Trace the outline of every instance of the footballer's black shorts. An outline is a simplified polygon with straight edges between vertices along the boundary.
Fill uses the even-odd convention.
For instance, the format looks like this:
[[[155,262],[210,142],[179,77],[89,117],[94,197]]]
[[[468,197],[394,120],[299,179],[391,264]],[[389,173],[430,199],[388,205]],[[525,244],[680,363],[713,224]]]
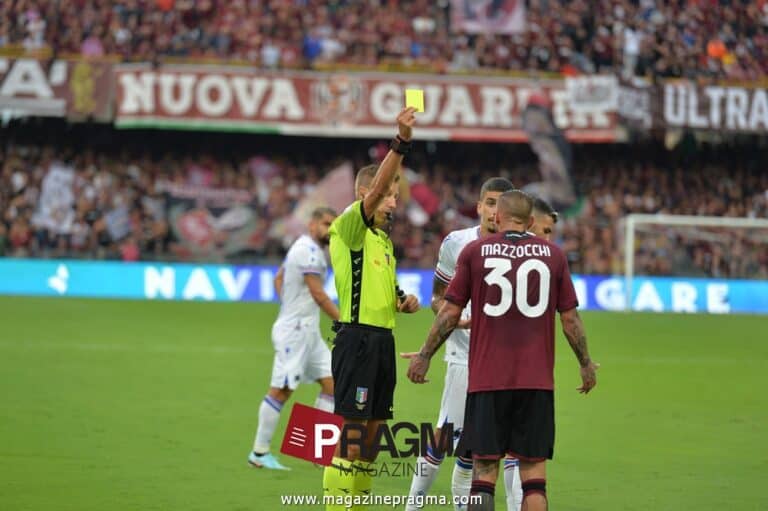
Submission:
[[[393,398],[396,381],[396,368],[394,339],[391,330],[367,325],[340,323],[332,351],[332,371],[334,387],[335,413],[346,418],[387,420],[392,418]]]
[[[457,455],[479,459],[498,460],[508,454],[523,461],[535,462],[552,459],[555,433],[553,391],[545,390],[522,389],[478,392],[467,394],[464,428],[456,450]]]

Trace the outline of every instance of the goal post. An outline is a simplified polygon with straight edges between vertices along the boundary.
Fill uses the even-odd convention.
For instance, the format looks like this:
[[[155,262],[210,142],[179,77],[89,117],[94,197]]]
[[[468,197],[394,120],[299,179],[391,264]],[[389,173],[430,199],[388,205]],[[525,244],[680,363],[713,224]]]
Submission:
[[[633,286],[635,275],[636,232],[641,226],[653,225],[689,227],[748,229],[768,229],[768,219],[743,217],[724,217],[662,214],[630,214],[624,217],[625,225],[624,256],[625,310],[632,311]]]

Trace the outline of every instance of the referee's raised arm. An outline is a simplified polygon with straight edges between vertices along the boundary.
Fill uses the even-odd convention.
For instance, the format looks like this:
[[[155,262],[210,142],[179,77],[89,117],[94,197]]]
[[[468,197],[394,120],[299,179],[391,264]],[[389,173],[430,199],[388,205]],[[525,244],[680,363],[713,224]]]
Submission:
[[[412,135],[412,127],[415,121],[415,114],[416,110],[412,107],[408,107],[400,112],[397,119],[398,125],[398,134],[390,145],[390,150],[380,165],[372,181],[368,192],[363,201],[363,209],[366,218],[370,219],[374,214],[386,196],[399,171],[404,156],[410,147]]]

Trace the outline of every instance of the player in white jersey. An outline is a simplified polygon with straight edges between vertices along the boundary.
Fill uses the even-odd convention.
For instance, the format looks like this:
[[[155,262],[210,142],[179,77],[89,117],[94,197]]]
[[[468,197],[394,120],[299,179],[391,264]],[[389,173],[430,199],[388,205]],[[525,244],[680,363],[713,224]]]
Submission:
[[[496,231],[495,216],[497,199],[501,194],[514,188],[511,182],[504,178],[498,177],[487,180],[482,186],[477,209],[481,225],[465,229],[454,231],[448,234],[441,245],[433,283],[432,308],[436,314],[444,303],[444,293],[453,277],[456,263],[463,248],[472,241]],[[448,364],[435,436],[437,445],[449,445],[442,438],[447,425],[452,423],[454,447],[457,443],[463,424],[468,382],[469,324],[469,303],[457,327],[446,341],[445,359]],[[435,479],[445,454],[428,449],[426,455],[418,459],[411,486],[409,502],[418,503],[421,496],[426,495]],[[452,491],[457,509],[466,509],[465,505],[458,504],[462,498],[466,501],[470,493],[472,477],[472,458],[457,457],[452,476]],[[401,355],[407,358],[418,356],[416,352]],[[408,505],[405,510],[410,511],[418,509],[415,505]],[[522,491],[520,487],[520,500],[522,500]]]
[[[339,319],[339,310],[325,292],[323,287],[328,268],[323,248],[329,241],[329,228],[336,215],[331,208],[318,208],[313,212],[309,226],[309,234],[301,236],[291,246],[275,279],[275,287],[281,300],[280,311],[272,329],[272,341],[275,351],[270,387],[260,407],[258,425],[252,451],[248,458],[249,464],[254,467],[288,470],[268,451],[283,406],[300,383],[317,381],[322,387],[314,407],[330,412],[334,409],[331,353],[320,333],[320,309],[335,321]]]

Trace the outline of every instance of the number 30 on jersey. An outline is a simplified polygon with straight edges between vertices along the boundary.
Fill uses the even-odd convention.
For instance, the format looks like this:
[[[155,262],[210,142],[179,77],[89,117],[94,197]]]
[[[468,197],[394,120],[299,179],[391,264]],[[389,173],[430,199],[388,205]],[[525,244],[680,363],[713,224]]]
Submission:
[[[506,276],[512,269],[512,264],[510,260],[505,258],[485,258],[484,267],[492,269],[483,279],[490,286],[499,286],[501,293],[500,303],[494,304],[486,303],[483,308],[484,313],[491,317],[498,317],[507,313],[514,303],[520,313],[529,318],[535,318],[544,314],[549,304],[550,286],[550,270],[545,263],[537,259],[528,259],[518,267],[513,278],[515,285],[513,289],[513,282]],[[539,297],[534,305],[528,303],[528,276],[533,270],[539,274]]]

